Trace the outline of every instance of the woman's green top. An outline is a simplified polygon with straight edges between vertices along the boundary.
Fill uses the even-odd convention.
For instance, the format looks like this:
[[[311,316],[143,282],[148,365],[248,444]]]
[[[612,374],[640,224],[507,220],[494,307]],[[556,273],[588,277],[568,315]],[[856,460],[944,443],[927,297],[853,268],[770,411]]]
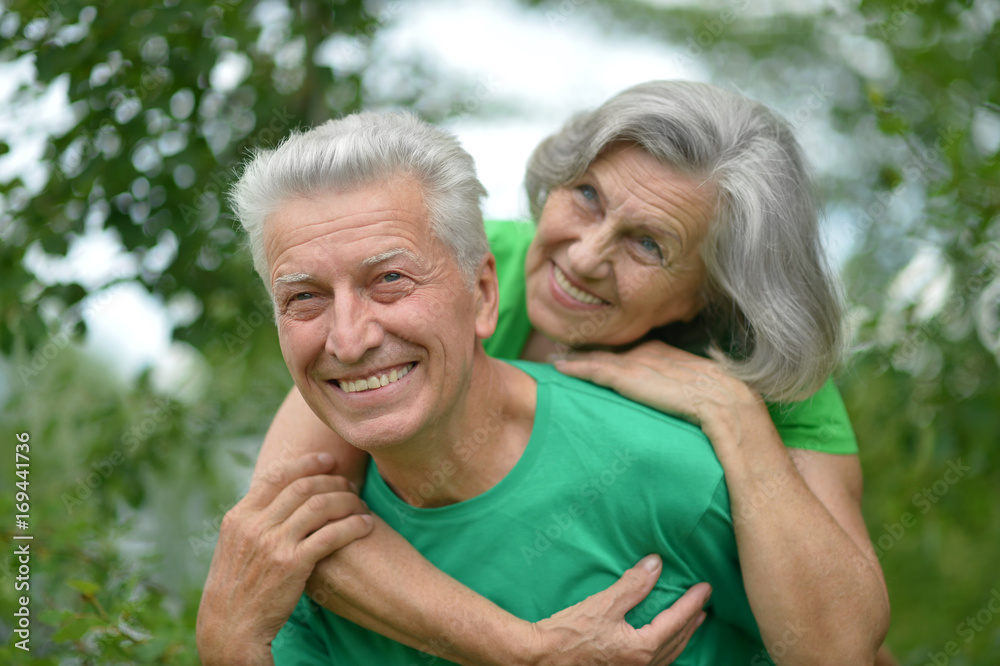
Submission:
[[[527,314],[524,268],[527,251],[535,233],[535,226],[531,223],[515,221],[486,221],[486,228],[491,250],[496,258],[500,296],[498,324],[494,335],[483,342],[486,352],[495,358],[518,359],[533,328]],[[814,394],[804,401],[791,403],[768,403],[768,409],[784,444],[788,447],[841,455],[858,454],[857,442],[839,391],[831,378]]]

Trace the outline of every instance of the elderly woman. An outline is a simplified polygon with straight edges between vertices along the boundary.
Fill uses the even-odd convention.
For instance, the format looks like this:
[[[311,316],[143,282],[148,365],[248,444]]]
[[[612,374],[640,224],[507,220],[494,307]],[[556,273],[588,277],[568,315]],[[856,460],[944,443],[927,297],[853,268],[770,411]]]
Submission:
[[[534,151],[525,182],[536,224],[491,223],[487,225],[501,283],[500,323],[485,347],[493,356],[555,361],[558,370],[608,386],[629,398],[698,423],[711,441],[725,471],[746,590],[770,656],[779,663],[871,663],[888,627],[888,604],[883,580],[860,511],[862,481],[855,440],[840,397],[829,378],[840,358],[840,306],[821,254],[815,201],[803,160],[789,125],[758,103],[709,85],[685,82],[650,82],[622,92],[596,110],[576,116]],[[310,588],[313,598],[340,614],[401,641],[467,663],[579,663],[592,656],[615,654],[615,663],[670,663],[698,623],[696,603],[675,620],[677,634],[660,649],[622,621],[624,612],[641,599],[632,588],[612,589],[542,622],[527,626],[433,568],[382,522],[369,535],[341,549],[318,567]],[[257,465],[258,474],[280,458],[318,450],[335,453],[341,473],[361,484],[367,458],[328,431],[292,389],[268,434]]]

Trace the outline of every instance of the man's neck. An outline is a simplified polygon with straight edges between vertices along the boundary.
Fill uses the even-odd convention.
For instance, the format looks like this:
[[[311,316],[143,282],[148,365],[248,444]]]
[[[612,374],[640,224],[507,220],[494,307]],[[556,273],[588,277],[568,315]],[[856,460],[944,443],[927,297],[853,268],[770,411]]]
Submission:
[[[464,501],[487,491],[507,475],[520,458],[530,437],[534,420],[536,393],[535,381],[519,369],[488,357],[482,352],[476,354],[470,385],[466,397],[445,423],[435,424],[434,430],[391,450],[372,453],[381,476],[393,491],[410,505],[421,507],[437,507]]]

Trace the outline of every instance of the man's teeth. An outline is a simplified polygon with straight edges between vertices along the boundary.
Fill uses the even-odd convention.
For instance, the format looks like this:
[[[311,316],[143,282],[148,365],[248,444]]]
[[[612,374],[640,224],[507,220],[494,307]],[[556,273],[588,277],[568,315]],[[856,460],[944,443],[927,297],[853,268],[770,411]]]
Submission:
[[[554,273],[557,284],[565,291],[576,300],[580,301],[581,303],[595,305],[603,304],[604,301],[589,294],[577,288],[569,282],[563,271],[558,266],[554,266]]]
[[[377,376],[372,376],[366,379],[343,381],[338,381],[340,388],[347,393],[358,392],[379,388],[395,382],[402,378],[413,368],[414,364],[410,363],[398,371],[394,369],[388,373]]]

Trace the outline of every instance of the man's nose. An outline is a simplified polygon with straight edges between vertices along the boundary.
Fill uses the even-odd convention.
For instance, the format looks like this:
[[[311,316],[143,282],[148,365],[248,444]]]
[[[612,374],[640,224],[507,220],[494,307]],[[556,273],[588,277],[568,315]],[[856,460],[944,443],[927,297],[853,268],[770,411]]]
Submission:
[[[327,315],[329,320],[326,347],[326,352],[345,365],[359,362],[366,352],[381,345],[384,339],[384,331],[373,315],[372,304],[353,294],[337,294],[334,299],[333,306]]]
[[[610,269],[610,257],[613,240],[613,232],[608,225],[601,224],[588,228],[581,234],[579,239],[571,244],[568,249],[568,256],[570,267],[578,276],[594,279],[601,279],[607,276]]]

